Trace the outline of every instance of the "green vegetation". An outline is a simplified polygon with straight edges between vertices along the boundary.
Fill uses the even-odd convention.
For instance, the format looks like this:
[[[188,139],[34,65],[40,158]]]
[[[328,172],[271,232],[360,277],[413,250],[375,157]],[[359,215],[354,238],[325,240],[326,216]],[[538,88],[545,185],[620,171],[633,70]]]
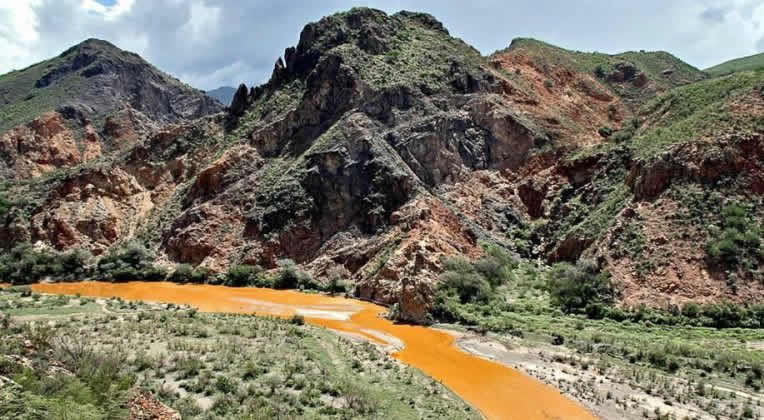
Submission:
[[[761,265],[761,260],[764,255],[761,245],[761,237],[762,231],[760,225],[752,218],[748,209],[738,204],[730,204],[722,211],[722,226],[711,228],[711,238],[707,244],[707,252],[712,263],[722,266],[730,270],[742,270],[748,272],[752,272]]]
[[[234,265],[228,270],[226,285],[235,287],[252,286],[260,286],[264,285],[263,268],[259,266],[245,265]]]
[[[550,351],[550,363],[562,363],[584,372],[595,369],[602,375],[614,376],[636,388],[675,404],[685,403],[697,398],[696,388],[703,387],[703,401],[698,401],[704,411],[724,417],[728,413],[741,413],[747,398],[728,391],[720,392],[716,387],[755,395],[763,386],[760,370],[764,369],[764,351],[760,346],[764,341],[764,305],[706,304],[688,304],[668,310],[658,310],[643,306],[627,309],[611,306],[614,292],[605,273],[599,272],[593,264],[581,262],[576,266],[564,263],[546,268],[507,258],[503,263],[497,263],[495,249],[479,262],[491,268],[487,271],[460,260],[448,261],[444,280],[458,277],[460,281],[448,281],[438,290],[433,313],[436,320],[459,324],[484,334],[491,332],[494,339],[504,342],[508,348],[531,348],[533,353]],[[580,386],[604,397],[603,387],[582,378]],[[501,274],[494,288],[484,272]],[[549,366],[545,365],[544,372],[547,379]]]
[[[45,278],[51,278],[64,281],[72,281],[80,279],[88,275],[87,263],[91,257],[88,253],[78,250],[66,252],[60,252],[35,249],[31,244],[20,244],[6,252],[0,254],[0,279],[16,284],[28,284],[37,282]]]
[[[728,75],[733,73],[752,70],[764,69],[764,53],[731,60],[709,68],[704,70],[708,74],[715,77]]]
[[[612,55],[595,52],[583,52],[564,49],[538,40],[526,38],[519,38],[513,40],[509,49],[514,50],[518,49],[532,56],[536,62],[546,65],[559,66],[594,75],[604,82],[628,103],[636,108],[656,95],[658,91],[666,90],[689,83],[701,80],[705,77],[704,73],[666,52],[661,51],[655,52],[633,51]],[[635,86],[630,83],[621,83],[612,81],[608,78],[616,69],[617,65],[633,64],[637,71],[643,73],[655,84],[658,89],[654,89]],[[663,73],[668,69],[671,73]]]
[[[195,267],[190,264],[177,264],[171,272],[163,266],[157,265],[155,253],[137,242],[130,242],[114,248],[107,254],[99,258],[94,258],[90,253],[77,249],[65,252],[36,248],[29,244],[18,245],[12,249],[0,254],[0,279],[16,285],[24,285],[46,280],[70,282],[94,279],[101,281],[117,282],[138,281],[168,281],[183,284],[223,284],[235,287],[257,287],[283,289],[298,289],[304,291],[314,291],[345,294],[349,292],[346,280],[350,275],[345,268],[337,267],[329,270],[326,281],[321,282],[316,280],[308,273],[300,269],[292,259],[285,259],[278,261],[279,270],[267,272],[260,266],[242,265],[232,265],[228,272],[216,273],[204,267]]]
[[[759,133],[764,129],[764,120],[752,113],[736,110],[733,105],[745,102],[747,96],[757,95],[764,84],[764,70],[753,72],[743,72],[724,77],[701,81],[672,90],[648,103],[639,112],[640,118],[646,122],[633,139],[633,147],[637,155],[643,158],[652,157],[665,150],[666,146],[677,143],[733,134],[737,137]]]
[[[26,289],[0,289],[0,375],[12,381],[0,388],[0,418],[40,419],[126,419],[132,395],[143,391],[180,412],[184,419],[259,419],[282,418],[339,419],[383,418],[408,419],[434,418],[455,419],[478,419],[479,415],[442,386],[416,370],[399,363],[373,345],[341,338],[325,330],[304,325],[302,318],[275,319],[241,315],[206,314],[185,307],[127,302],[117,299],[101,301],[103,308],[87,298],[30,295]],[[5,315],[7,308],[36,314],[35,322]],[[70,312],[59,312],[56,308],[67,308]]]
[[[597,317],[604,311],[603,307],[614,303],[616,295],[615,289],[610,280],[608,273],[600,272],[598,267],[593,262],[585,260],[579,260],[578,264],[560,263],[555,265],[549,274],[548,287],[552,304],[559,307],[566,313],[579,313],[584,311],[592,317]]]
[[[283,259],[278,261],[278,265],[280,270],[273,281],[273,287],[277,289],[289,289],[312,290],[323,290],[323,286],[313,280],[313,278],[306,272],[300,270],[294,261],[290,259]]]
[[[4,219],[11,207],[11,202],[7,199],[4,191],[0,191],[0,220]]]
[[[726,329],[733,328],[764,329],[764,304],[744,305],[729,303],[705,304],[689,304],[669,310],[656,309],[643,306],[631,308],[620,308],[613,305],[618,292],[610,280],[609,274],[600,270],[594,263],[584,260],[575,265],[559,263],[548,268],[536,266],[513,258],[496,246],[486,245],[487,256],[472,263],[461,258],[447,259],[431,313],[435,320],[458,323],[500,332],[515,330],[515,325],[509,320],[530,314],[563,319],[571,314],[583,315],[591,319],[607,319],[617,322],[647,323],[651,325],[700,327]]]
[[[190,264],[184,264],[186,263],[177,265],[167,278],[168,281],[183,284],[187,283],[198,284],[203,284],[213,282],[212,273],[208,270],[202,267],[198,267],[196,268]]]
[[[118,247],[114,248],[105,256],[100,259],[95,268],[97,277],[106,281],[121,282],[138,280],[141,281],[163,281],[167,276],[167,270],[154,264],[156,257],[153,252],[136,242],[132,242]]]

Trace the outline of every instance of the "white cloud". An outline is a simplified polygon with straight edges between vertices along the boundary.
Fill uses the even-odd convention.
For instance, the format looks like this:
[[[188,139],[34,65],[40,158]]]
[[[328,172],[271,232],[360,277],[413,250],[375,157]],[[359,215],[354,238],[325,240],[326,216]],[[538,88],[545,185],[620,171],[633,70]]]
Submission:
[[[189,31],[193,41],[199,42],[208,39],[207,34],[212,33],[220,28],[220,24],[219,20],[221,7],[209,6],[200,1],[195,1],[191,4],[190,17],[184,28]]]
[[[36,29],[38,24],[37,17],[34,11],[34,6],[39,5],[39,1],[31,0],[22,0],[7,4],[0,4],[0,61],[1,65],[0,73],[23,67],[29,64],[30,57],[28,51],[30,46],[39,41],[39,35]]]
[[[94,13],[101,16],[104,19],[108,21],[113,21],[117,19],[122,15],[129,12],[134,4],[136,0],[117,0],[113,6],[106,6],[100,3],[96,0],[81,0],[81,7],[87,12]]]

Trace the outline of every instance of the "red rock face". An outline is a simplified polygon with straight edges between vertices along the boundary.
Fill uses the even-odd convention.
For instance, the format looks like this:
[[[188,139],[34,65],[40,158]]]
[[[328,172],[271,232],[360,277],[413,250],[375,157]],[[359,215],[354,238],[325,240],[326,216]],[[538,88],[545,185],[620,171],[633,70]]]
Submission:
[[[36,177],[59,168],[73,166],[94,158],[100,156],[100,139],[90,125],[86,127],[87,136],[85,142],[86,147],[81,151],[75,137],[75,133],[69,128],[61,115],[54,112],[43,115],[27,124],[23,125],[3,134],[0,138],[0,152],[5,158],[5,163],[13,176],[18,179]]]
[[[492,65],[522,81],[521,85],[525,90],[509,88],[505,95],[515,108],[519,107],[526,113],[532,115],[549,131],[554,133],[564,142],[571,146],[594,145],[603,141],[598,129],[607,126],[616,129],[620,128],[621,122],[632,114],[619,98],[612,94],[609,88],[603,84],[592,75],[553,65],[541,65],[520,48],[492,56]]]

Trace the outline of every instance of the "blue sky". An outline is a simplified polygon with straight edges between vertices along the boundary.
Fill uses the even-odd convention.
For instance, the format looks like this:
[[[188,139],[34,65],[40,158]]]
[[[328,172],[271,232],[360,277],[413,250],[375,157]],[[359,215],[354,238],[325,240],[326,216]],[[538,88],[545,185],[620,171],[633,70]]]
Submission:
[[[533,37],[571,49],[614,53],[629,50],[666,50],[701,69],[729,59],[764,51],[764,0],[653,0],[631,1],[593,0],[562,1],[556,0],[472,0],[468,3],[437,0],[324,0],[320,1],[232,0],[13,0],[0,3],[0,73],[23,67],[58,54],[70,46],[90,37],[105,39],[124,49],[136,52],[160,68],[199,88],[210,89],[223,85],[258,84],[267,79],[277,58],[285,48],[296,43],[303,25],[326,15],[356,6],[371,6],[393,13],[403,9],[428,12],[443,22],[453,35],[460,37],[486,54],[505,47],[516,37]]]

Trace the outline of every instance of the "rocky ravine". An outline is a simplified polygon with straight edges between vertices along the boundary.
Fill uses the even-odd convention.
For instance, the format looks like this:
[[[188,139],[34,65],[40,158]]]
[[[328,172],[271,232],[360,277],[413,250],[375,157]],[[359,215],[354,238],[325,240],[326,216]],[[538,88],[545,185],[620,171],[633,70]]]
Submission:
[[[651,215],[670,189],[653,168],[665,164],[668,175],[683,174],[687,182],[704,182],[692,168],[697,164],[721,168],[701,149],[686,163],[682,154],[667,155],[664,164],[639,158],[629,144],[611,145],[600,128],[620,129],[633,115],[644,120],[636,102],[654,97],[658,82],[652,83],[645,68],[646,83],[603,80],[582,69],[542,63],[526,49],[517,48],[486,58],[453,36],[430,15],[403,12],[390,16],[372,9],[355,9],[306,25],[296,47],[288,48],[276,64],[269,83],[250,89],[240,86],[228,113],[175,124],[171,117],[157,120],[140,100],[120,115],[142,115],[116,132],[136,133],[124,147],[104,142],[116,152],[95,161],[98,140],[86,140],[106,130],[85,123],[85,143],[72,147],[74,136],[59,127],[60,114],[49,114],[3,135],[3,139],[43,137],[45,147],[7,160],[9,169],[42,175],[55,167],[72,167],[33,182],[11,184],[8,192],[29,198],[9,211],[0,230],[3,243],[41,242],[57,249],[86,248],[98,254],[121,242],[136,238],[157,249],[165,262],[185,262],[218,270],[244,263],[273,268],[280,258],[292,258],[321,280],[330,268],[341,265],[351,274],[358,296],[384,303],[399,303],[404,318],[414,321],[425,321],[444,255],[481,256],[481,240],[499,243],[521,256],[556,261],[592,257],[626,285],[626,302],[654,302],[655,294],[671,300],[676,287],[654,287],[662,273],[635,278],[630,260],[606,247],[624,221],[639,213],[640,226],[652,244]],[[710,275],[708,299],[753,296],[758,287],[738,296],[727,289],[723,277]],[[760,165],[731,158],[733,166],[746,180]],[[680,260],[705,267],[698,254],[702,244],[695,243]],[[683,272],[678,287],[694,299],[694,277]],[[666,237],[663,244],[686,244],[688,239]],[[141,121],[161,126],[148,135]],[[179,122],[195,113],[172,113]],[[752,137],[753,149],[760,150],[760,137]],[[641,86],[651,90],[642,96],[633,95]],[[196,108],[201,115],[215,108]],[[623,90],[613,83],[629,83]]]

